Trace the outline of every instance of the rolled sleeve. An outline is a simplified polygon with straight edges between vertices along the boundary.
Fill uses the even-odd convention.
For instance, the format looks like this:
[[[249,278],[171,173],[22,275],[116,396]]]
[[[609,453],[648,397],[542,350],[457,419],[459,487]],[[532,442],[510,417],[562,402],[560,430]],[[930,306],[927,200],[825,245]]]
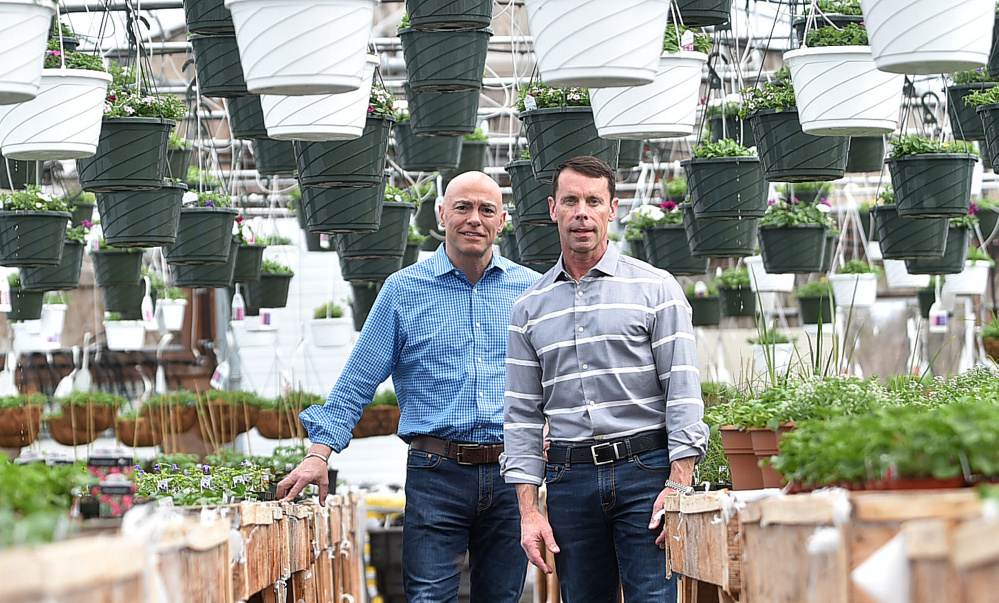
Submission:
[[[508,334],[504,420],[504,433],[505,451],[500,458],[500,469],[506,483],[522,483],[540,485],[543,481],[546,465],[543,455],[543,447],[545,418],[543,408],[543,390],[541,382],[541,368],[538,356],[524,332],[523,325],[527,318],[515,307]]]

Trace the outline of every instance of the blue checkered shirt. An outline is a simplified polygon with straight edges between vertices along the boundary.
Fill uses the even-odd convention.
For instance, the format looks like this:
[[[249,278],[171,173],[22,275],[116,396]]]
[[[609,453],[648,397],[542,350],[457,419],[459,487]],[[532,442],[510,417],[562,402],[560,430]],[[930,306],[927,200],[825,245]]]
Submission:
[[[503,441],[503,423],[507,332],[514,300],[541,277],[538,273],[495,254],[479,282],[474,285],[451,263],[442,245],[431,257],[390,276],[383,285],[350,356],[325,404],[305,409],[299,416],[313,442],[327,445],[339,452],[348,446],[354,426],[379,385],[391,375],[400,406],[399,436],[408,443],[414,435],[428,435],[475,443],[493,443]]]

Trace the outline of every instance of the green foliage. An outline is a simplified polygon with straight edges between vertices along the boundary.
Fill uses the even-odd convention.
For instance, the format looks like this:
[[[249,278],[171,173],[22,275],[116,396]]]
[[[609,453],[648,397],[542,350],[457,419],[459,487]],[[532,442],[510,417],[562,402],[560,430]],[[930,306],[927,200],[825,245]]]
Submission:
[[[423,243],[428,237],[421,234],[419,232],[414,226],[410,226],[408,235],[407,240],[408,243]]]
[[[488,142],[489,138],[481,128],[476,128],[473,133],[464,136],[464,141],[471,142]]]
[[[975,70],[962,71],[951,74],[950,79],[953,84],[986,83],[996,82],[996,79],[990,76],[986,68],[982,67]]]
[[[29,406],[40,406],[46,403],[47,399],[43,394],[35,393],[36,394],[9,396],[0,397],[0,409],[21,408]]]
[[[291,240],[290,238],[277,235],[265,235],[267,236],[262,236],[257,239],[258,244],[266,246],[272,246],[291,245]]]
[[[776,191],[786,198],[793,188],[794,193],[803,192],[810,193],[814,193],[818,195],[830,193],[832,189],[831,183],[827,182],[801,182],[790,184],[777,184]]]
[[[410,27],[410,22],[409,18],[408,13],[404,13],[402,19],[398,28],[399,30],[406,29]]]
[[[193,142],[181,137],[176,132],[171,132],[169,138],[168,148],[176,150],[188,150],[193,148]]]
[[[430,191],[433,189],[433,185],[429,183],[421,187],[409,187],[405,189],[400,189],[391,185],[386,185],[385,189],[384,198],[384,202],[395,202],[410,203],[419,205],[424,195],[429,196]]]
[[[995,266],[995,261],[985,251],[980,248],[970,244],[969,246],[966,258],[969,261],[984,261],[988,262],[990,266]]]
[[[969,214],[959,217],[950,219],[950,224],[952,227],[963,228],[973,228],[979,223],[979,219],[974,215]]]
[[[330,301],[318,307],[314,311],[314,319],[336,318],[340,318],[344,316],[345,311],[343,307],[332,301]]]
[[[375,394],[371,403],[370,406],[398,406],[398,400],[395,391],[390,389],[385,389]]]
[[[712,282],[699,281],[690,284],[685,289],[685,297],[692,298],[698,297],[696,289],[698,283],[703,283],[706,288],[706,292],[699,297],[708,296],[709,297],[714,297],[718,295],[718,291],[716,285]]]
[[[628,229],[634,229],[639,231],[657,226],[669,224],[683,224],[682,212],[677,209],[670,211],[666,211],[654,205],[647,204],[634,207],[622,221],[626,224]],[[625,237],[628,238],[627,232]]]
[[[53,540],[69,528],[68,515],[76,497],[97,480],[89,474],[84,463],[48,465],[42,462],[15,464],[3,456],[0,460],[0,547],[48,542]]]
[[[62,67],[64,58],[66,68],[70,69],[89,70],[103,72],[107,71],[104,64],[103,59],[99,56],[76,52],[64,52],[59,49],[59,39],[54,39],[48,41],[48,48],[45,54],[44,65],[44,69],[58,69]]]
[[[394,96],[385,86],[380,83],[376,83],[372,85],[369,99],[368,116],[381,117],[394,116]]]
[[[518,158],[520,160],[529,160],[531,159],[530,150],[526,148],[521,150],[519,155]]]
[[[105,312],[104,317],[104,322],[115,322],[123,320],[122,316],[117,312]]]
[[[796,288],[793,295],[796,298],[827,297],[832,295],[833,291],[832,283],[828,281],[823,277],[819,280],[811,281],[805,283]]]
[[[663,180],[662,182],[665,193],[672,198],[681,198],[686,196],[688,189],[687,178],[680,176],[667,180]]]
[[[842,274],[874,274],[880,276],[881,274],[881,269],[876,266],[871,265],[861,260],[854,259],[848,262],[838,269],[837,273]]]
[[[995,104],[999,103],[999,86],[995,86],[982,91],[974,91],[963,97],[966,106],[973,107]]]
[[[60,20],[59,22],[53,21],[49,36],[58,42],[58,38],[60,35],[64,38],[68,38],[75,37],[75,33],[70,25]]]
[[[807,225],[821,225],[829,227],[833,224],[832,219],[827,211],[823,211],[820,207],[828,207],[821,204],[810,204],[791,202],[780,200],[769,205],[763,218],[760,219],[759,225],[783,227]]]
[[[194,166],[190,166],[186,176],[186,183],[193,189],[197,188],[200,183],[211,187],[221,187],[223,183],[220,178],[216,176],[208,170],[204,170]]]
[[[747,88],[742,91],[743,103],[739,114],[744,120],[760,111],[769,109],[784,110],[797,107],[793,87],[789,80],[779,80],[775,82],[766,82],[757,88]]]
[[[264,259],[261,264],[261,274],[285,274],[294,275],[294,272],[289,267],[269,259]]]
[[[754,152],[731,139],[721,139],[713,143],[706,143],[692,147],[693,157],[700,158],[734,157],[747,156],[753,156]]]
[[[791,338],[773,328],[769,329],[762,325],[757,337],[746,339],[750,344],[769,345],[791,343]]]
[[[551,87],[539,82],[535,82],[519,89],[519,99],[516,106],[519,112],[526,112],[525,100],[526,96],[532,96],[538,108],[551,108],[571,106],[590,106],[590,97],[588,88],[565,88]]]
[[[705,118],[709,118],[715,116],[724,115],[722,116],[738,115],[741,105],[737,102],[729,101],[729,102],[710,104],[705,107]]]
[[[735,268],[727,269],[713,281],[713,284],[718,287],[734,288],[749,287],[751,283],[749,273],[747,268]]]
[[[859,0],[820,0],[816,3],[818,8],[822,13],[829,14],[837,14],[857,16],[862,15],[862,9]]]
[[[66,240],[80,243],[84,243],[86,239],[86,236],[89,232],[89,228],[84,223],[79,226],[68,228],[66,232]]]
[[[162,118],[179,121],[187,115],[187,104],[178,97],[170,95],[153,95],[143,91],[141,85],[136,87],[137,76],[134,66],[126,71],[119,63],[111,62],[108,70],[113,79],[108,88],[104,113],[105,118],[139,117]]]
[[[224,193],[211,191],[197,192],[197,201],[194,207],[206,207],[227,208],[231,206],[231,197]]]
[[[58,401],[73,406],[81,406],[96,405],[117,408],[124,406],[125,400],[119,396],[105,392],[75,392],[67,398]]]
[[[691,33],[693,38],[690,44],[682,49],[685,50],[690,50],[706,54],[710,54],[712,49],[713,41],[711,35],[696,32],[692,29],[683,25],[678,26],[671,21],[666,28],[664,39],[663,52],[668,53],[676,53],[680,51],[684,36],[687,32]]]
[[[137,495],[157,499],[170,498],[175,506],[196,506],[229,503],[235,499],[248,500],[256,500],[256,494],[265,491],[267,487],[267,471],[248,460],[245,464],[235,467],[213,467],[209,465],[196,465],[193,469],[169,468],[164,464],[159,465],[159,471],[150,472],[138,471],[135,477]]]
[[[8,275],[8,284],[11,289],[21,289],[21,280],[18,272],[15,272]]]
[[[991,319],[982,329],[980,335],[984,338],[999,338],[999,319],[994,314]]]
[[[806,47],[855,46],[865,46],[869,45],[866,29],[863,25],[851,23],[842,28],[831,26],[820,27],[809,31],[806,40]]]
[[[198,397],[194,393],[181,390],[151,396],[142,406],[150,408],[171,407],[177,407],[194,406]]]
[[[964,141],[958,140],[951,143],[932,140],[924,137],[912,135],[901,135],[899,139],[891,142],[892,146],[890,156],[895,157],[924,154],[936,154],[940,153],[951,154],[971,153],[978,155],[972,144]]]
[[[894,194],[893,187],[891,184],[887,184],[882,192],[878,195],[877,202],[878,205],[895,205],[896,202]]]
[[[405,108],[400,108],[394,111],[394,115],[397,122],[400,123],[411,122],[411,117],[409,111]]]
[[[23,191],[18,191],[0,194],[0,201],[3,211],[53,211],[68,212],[69,208],[66,202],[60,197],[54,197],[41,191],[37,186],[30,185]]]

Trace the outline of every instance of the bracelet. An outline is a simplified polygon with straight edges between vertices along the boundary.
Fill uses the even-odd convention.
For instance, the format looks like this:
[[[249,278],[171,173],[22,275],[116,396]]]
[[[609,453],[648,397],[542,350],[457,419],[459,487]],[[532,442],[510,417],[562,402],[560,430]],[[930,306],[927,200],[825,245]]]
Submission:
[[[328,457],[325,457],[319,453],[313,452],[309,452],[303,457],[303,461],[309,458],[310,457],[314,457],[322,459],[324,463],[328,463]]]
[[[680,493],[685,494],[691,494],[695,492],[694,488],[690,486],[686,486],[671,480],[666,480],[665,486],[675,490]]]

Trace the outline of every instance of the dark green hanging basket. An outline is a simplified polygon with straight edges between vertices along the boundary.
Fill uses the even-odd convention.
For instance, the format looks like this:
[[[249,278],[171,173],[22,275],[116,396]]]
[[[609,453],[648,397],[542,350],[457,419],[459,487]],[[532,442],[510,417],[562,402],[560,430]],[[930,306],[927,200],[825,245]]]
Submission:
[[[368,282],[372,281],[381,282],[402,268],[403,255],[387,257],[360,259],[346,259],[341,256],[339,262],[342,277],[345,281],[354,282]]]
[[[61,212],[43,211],[39,212],[17,211],[0,211],[0,265],[14,267],[59,266],[60,262],[68,223],[71,217],[70,212]]]
[[[676,276],[706,274],[709,261],[707,257],[692,257],[683,225],[663,225],[643,230],[643,237],[647,262],[656,267],[667,271]]]
[[[72,215],[71,222],[71,227],[77,227],[82,225],[83,220],[93,221],[93,212],[96,205],[95,203],[72,203],[70,206],[70,211]]]
[[[236,255],[232,280],[235,283],[245,283],[257,281],[260,279],[262,261],[265,245],[239,245],[236,249]]]
[[[645,140],[621,140],[617,168],[621,170],[628,170],[639,166],[641,161],[645,143]]]
[[[340,258],[345,260],[390,257],[401,257],[404,253],[408,237],[410,220],[412,213],[415,209],[415,205],[410,203],[383,202],[381,226],[377,231],[366,233],[344,233],[336,236],[336,248]]]
[[[548,224],[552,222],[550,216],[548,198],[551,192],[551,185],[535,180],[530,160],[518,160],[506,164],[505,169],[510,177],[514,204],[519,222],[526,224]]]
[[[184,0],[185,21],[189,32],[203,34],[232,34],[235,30],[230,11],[224,7],[224,0]]]
[[[915,219],[900,217],[894,205],[871,206],[874,226],[878,233],[882,255],[886,259],[927,259],[940,258],[945,251],[949,221],[945,218],[925,218]]]
[[[228,98],[246,96],[250,94],[246,86],[235,34],[208,35],[194,34],[187,38],[192,44],[195,62],[197,85],[202,96]]]
[[[701,27],[719,25],[729,22],[732,5],[732,0],[677,0],[676,7],[679,12],[682,23],[688,27]]]
[[[870,242],[875,242],[879,240],[878,232],[875,226],[870,209],[867,209],[859,211],[860,224],[865,237]]]
[[[253,139],[252,145],[254,160],[257,171],[262,175],[293,174],[297,168],[294,144],[290,141],[283,141],[268,139]]]
[[[500,250],[500,254],[504,257],[520,264],[519,249],[517,242],[515,230],[509,230],[501,233],[497,240]]]
[[[720,299],[719,296],[713,296],[691,297],[686,298],[692,309],[692,326],[715,326],[720,324],[722,315]]]
[[[304,186],[337,187],[369,187],[379,185],[383,180],[390,135],[395,119],[390,117],[368,117],[362,135],[354,140],[335,142],[317,142],[295,141],[294,144],[300,184]]]
[[[118,313],[122,320],[136,320],[141,318],[141,303],[145,293],[145,288],[144,284],[135,285],[102,287],[101,291],[104,303],[104,311]]]
[[[403,121],[397,124],[395,130],[396,155],[398,164],[403,170],[413,172],[429,172],[457,168],[460,162],[461,152],[463,141],[461,137],[447,136],[418,136],[412,132],[411,123]]]
[[[138,285],[141,280],[141,275],[143,252],[139,250],[100,249],[91,251],[95,279],[99,287]]]
[[[412,89],[408,84],[405,84],[406,97],[410,114],[410,123],[413,133],[419,135],[450,136],[461,136],[473,133],[477,124],[480,90],[475,90],[464,92],[419,92]]]
[[[168,148],[166,158],[166,167],[164,174],[166,178],[171,178],[185,180],[190,167],[193,154],[193,148],[187,149],[182,149]]]
[[[557,226],[553,223],[548,225],[528,224],[522,224],[515,222],[515,227],[520,263],[526,264],[542,262],[549,262],[557,260],[561,253],[561,245]]]
[[[166,262],[173,265],[194,264],[222,264],[228,260],[231,245],[233,225],[238,212],[234,209],[190,207],[181,209],[175,245],[163,246]]]
[[[519,116],[524,125],[535,177],[540,182],[550,183],[558,166],[566,160],[576,156],[591,155],[603,160],[609,164],[612,169],[617,169],[618,163],[619,141],[600,138],[596,130],[591,107],[561,107],[530,110],[522,113]]]
[[[352,282],[351,285],[352,292],[351,303],[352,314],[355,331],[360,332],[373,305],[381,288],[381,282]]]
[[[979,221],[979,228],[983,236],[987,239],[991,236],[996,229],[996,226],[999,221],[999,210],[988,208],[980,208],[978,212],[975,214]]]
[[[970,208],[972,177],[977,157],[971,154],[952,154],[943,153],[892,157],[887,160],[899,216],[920,218],[943,217],[952,218],[967,215]]]
[[[725,138],[734,140],[746,148],[750,148],[756,145],[756,141],[751,124],[746,120],[742,120],[737,114],[719,115],[710,116],[707,120],[710,131],[710,141],[715,142]]]
[[[10,292],[11,296],[11,310],[5,315],[8,321],[36,320],[40,318],[45,294],[45,291],[30,291],[19,288],[11,288]]]
[[[454,31],[478,29],[489,26],[492,18],[493,6],[493,0],[406,0],[406,8],[409,18],[410,27],[419,30],[442,31]]]
[[[264,120],[260,97],[256,95],[252,95],[239,98],[230,98],[226,100],[230,131],[234,139],[264,139],[268,138],[266,127]]]
[[[9,159],[0,154],[0,189],[14,190],[23,189],[29,184],[34,184],[37,179],[37,170],[38,162],[34,161],[21,161]]]
[[[759,228],[759,244],[765,270],[771,274],[800,273],[818,272],[822,270],[826,244],[827,227],[821,225],[808,224],[796,226],[763,226]]]
[[[815,296],[813,297],[801,297],[797,298],[799,307],[801,324],[818,324],[820,320],[823,325],[830,325],[833,321],[833,314],[834,300],[827,296]]]
[[[460,147],[458,168],[451,170],[444,170],[442,173],[442,187],[446,191],[448,185],[452,179],[461,174],[472,171],[484,172],[486,160],[486,152],[490,143],[483,141],[473,141],[463,140]]]
[[[875,136],[871,137],[851,137],[847,163],[846,172],[851,173],[881,172],[884,166],[885,156],[885,141],[883,136]]]
[[[952,225],[948,228],[947,242],[943,256],[938,259],[918,259],[905,261],[907,271],[911,274],[926,274],[935,275],[960,273],[964,270],[967,254],[971,229],[963,227],[956,227]]]
[[[24,268],[20,270],[21,281],[23,290],[44,291],[64,291],[78,288],[84,250],[84,244],[76,241],[65,241],[61,261],[57,266],[49,267]]]
[[[977,108],[977,113],[983,124],[983,128],[985,135],[985,140],[981,143],[983,163],[987,155],[991,160],[991,165],[984,164],[985,168],[995,168],[999,161],[999,104],[982,105]]]
[[[415,264],[419,260],[420,246],[420,242],[408,241],[407,242],[403,257],[402,267],[407,267]]]
[[[749,316],[754,316],[756,312],[756,294],[750,286],[741,286],[736,288],[724,287],[718,287],[721,309],[724,316],[734,317]]]
[[[429,199],[425,202],[421,203],[417,209],[414,219],[414,224],[418,229],[425,230],[437,230],[443,234],[439,229],[438,218],[438,213],[436,209],[436,203]]]
[[[235,268],[239,255],[238,244],[233,241],[230,245],[230,251],[225,262],[217,264],[185,265],[172,265],[171,270],[175,286],[187,288],[223,288],[232,286],[234,282]]]
[[[999,14],[996,15],[994,22],[991,50],[987,64],[987,71],[990,76],[994,78],[999,78]]]
[[[172,120],[157,118],[129,117],[123,118],[104,119],[95,156],[76,160],[81,186],[85,191],[104,192],[157,189],[162,186],[166,164],[166,155],[170,132],[176,123]]]
[[[835,252],[835,248],[838,236],[831,232],[827,232],[824,245],[822,266],[819,272],[827,273],[831,270]]]
[[[698,220],[694,214],[692,207],[688,202],[680,206],[684,214],[684,225],[691,254],[696,257],[744,257],[752,255],[756,244],[758,224],[758,219],[732,220]]]
[[[385,186],[385,181],[376,186],[365,188],[330,188],[302,187],[302,203],[306,219],[306,230],[315,233],[361,233],[377,231],[381,223]]]
[[[695,217],[699,220],[759,218],[764,215],[767,205],[768,184],[764,178],[758,157],[722,157],[721,158],[689,159],[680,162],[686,174],[689,193]]]
[[[290,285],[293,274],[261,273],[259,281],[247,283],[246,288],[248,303],[254,307],[263,308],[286,308]]]
[[[757,144],[758,154],[762,164],[765,179],[769,181],[784,182],[828,181],[842,178],[845,173],[849,147],[849,136],[812,136],[803,132],[799,122],[797,109],[776,110],[768,109],[758,112],[749,118]]]
[[[317,232],[304,231],[307,249],[309,252],[336,252],[335,235],[331,235]]]
[[[977,107],[966,105],[964,97],[974,92],[979,92],[987,90],[995,86],[996,82],[975,82],[977,83],[953,84],[946,87],[947,109],[953,134],[956,139],[968,141],[980,141],[986,138],[982,122],[977,113]]]
[[[97,203],[106,243],[113,247],[154,247],[175,244],[180,219],[183,195],[189,189],[184,183],[164,182],[163,187],[157,190],[104,193],[97,193]]]
[[[642,238],[632,239],[625,239],[626,249],[629,254],[633,257],[644,262],[648,262],[648,258],[646,252],[644,240],[644,235]]]
[[[491,30],[483,29],[464,31],[422,31],[411,28],[405,28],[398,31],[403,51],[410,88],[417,91],[454,92],[477,90],[481,88]]]

